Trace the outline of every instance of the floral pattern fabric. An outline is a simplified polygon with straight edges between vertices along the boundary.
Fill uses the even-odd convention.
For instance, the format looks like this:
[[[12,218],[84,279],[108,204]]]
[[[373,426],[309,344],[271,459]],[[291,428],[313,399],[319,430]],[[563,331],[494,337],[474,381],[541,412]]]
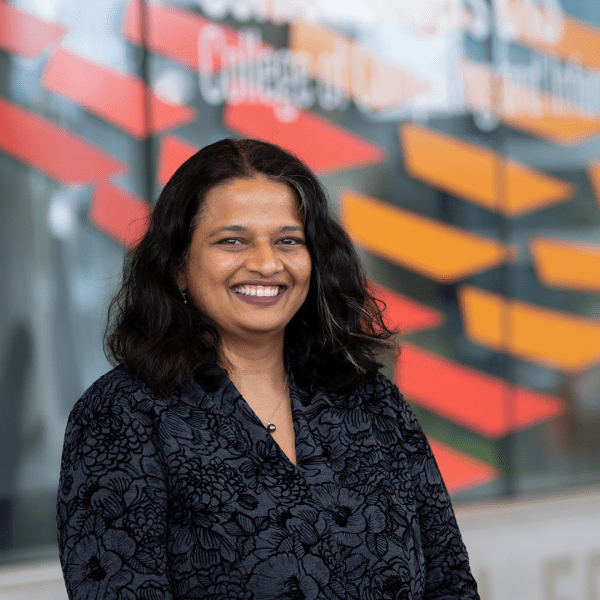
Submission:
[[[362,600],[479,599],[446,489],[421,428],[396,387],[382,375],[350,394],[337,394],[317,386],[307,389],[297,386],[291,373],[290,390],[296,439],[297,466],[287,458],[227,377],[218,378],[210,388],[195,383],[190,391],[177,393],[169,400],[159,399],[143,384],[116,368],[98,380],[74,406],[68,422],[62,461],[57,516],[60,557],[69,596],[72,600],[180,600],[197,599],[224,600]]]

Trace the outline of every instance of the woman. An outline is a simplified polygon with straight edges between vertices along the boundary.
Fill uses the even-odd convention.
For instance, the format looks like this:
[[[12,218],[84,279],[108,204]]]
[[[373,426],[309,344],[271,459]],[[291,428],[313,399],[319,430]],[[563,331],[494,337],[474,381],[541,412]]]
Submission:
[[[66,433],[58,505],[58,531],[62,566],[70,599],[278,599],[479,598],[448,496],[423,433],[395,386],[379,373],[378,354],[393,347],[350,240],[330,214],[322,187],[305,164],[276,146],[253,140],[223,140],[203,149],[181,166],[161,193],[146,234],[126,263],[123,285],[111,308],[113,318],[107,344],[117,368],[100,378],[73,407]]]

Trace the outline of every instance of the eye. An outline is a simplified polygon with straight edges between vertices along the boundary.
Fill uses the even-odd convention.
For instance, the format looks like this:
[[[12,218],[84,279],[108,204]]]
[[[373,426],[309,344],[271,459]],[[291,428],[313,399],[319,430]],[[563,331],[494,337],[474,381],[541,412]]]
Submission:
[[[225,245],[238,245],[242,243],[243,242],[239,239],[235,238],[226,238],[224,239],[219,241],[218,244]]]
[[[279,243],[286,245],[300,245],[304,244],[304,241],[299,238],[287,237],[280,240],[279,239]]]

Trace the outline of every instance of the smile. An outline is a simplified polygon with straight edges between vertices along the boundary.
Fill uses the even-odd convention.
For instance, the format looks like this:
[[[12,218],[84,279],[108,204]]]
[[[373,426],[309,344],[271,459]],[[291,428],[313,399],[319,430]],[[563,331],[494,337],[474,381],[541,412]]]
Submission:
[[[245,296],[268,297],[273,297],[279,295],[280,291],[280,286],[263,286],[245,285],[243,286],[237,286],[233,288],[236,294]]]
[[[278,304],[284,296],[287,287],[278,285],[273,286],[251,285],[240,285],[233,286],[234,296],[241,301],[258,308],[267,308]]]

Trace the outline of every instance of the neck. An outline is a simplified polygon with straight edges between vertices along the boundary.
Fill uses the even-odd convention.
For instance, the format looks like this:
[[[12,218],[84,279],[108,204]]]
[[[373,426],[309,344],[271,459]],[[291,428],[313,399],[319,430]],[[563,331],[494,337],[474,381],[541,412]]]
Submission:
[[[245,387],[253,381],[269,382],[279,388],[286,377],[286,373],[284,357],[284,337],[281,335],[276,338],[245,340],[237,340],[233,343],[226,338],[221,341],[220,353],[222,366],[226,369],[230,378],[238,388]]]

